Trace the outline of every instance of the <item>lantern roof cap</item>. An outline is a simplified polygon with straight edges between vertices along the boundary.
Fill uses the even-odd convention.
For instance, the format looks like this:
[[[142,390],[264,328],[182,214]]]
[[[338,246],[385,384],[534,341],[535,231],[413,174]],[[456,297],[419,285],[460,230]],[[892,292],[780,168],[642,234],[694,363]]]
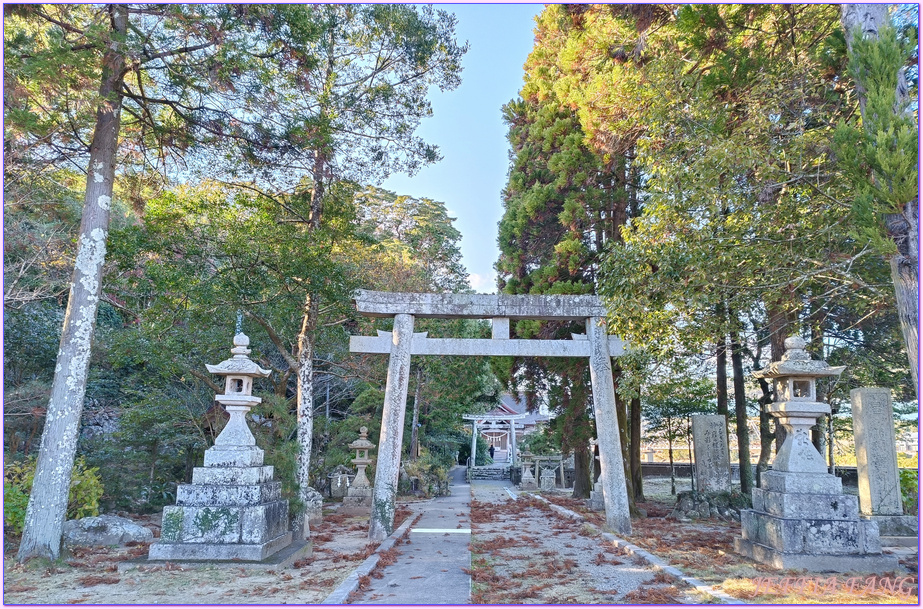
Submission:
[[[360,429],[360,437],[356,440],[348,445],[348,448],[353,449],[371,449],[376,446],[367,440],[367,435],[368,429],[363,425]]]
[[[783,341],[786,350],[780,361],[770,363],[767,367],[753,372],[753,376],[757,378],[772,378],[796,376],[801,377],[823,377],[838,376],[845,370],[845,366],[832,367],[824,361],[812,359],[810,355],[805,349],[807,342],[799,336],[790,336]]]
[[[248,336],[242,333],[238,333],[233,339],[234,346],[231,350],[233,356],[216,365],[212,365],[206,364],[206,368],[210,373],[220,375],[235,375],[257,377],[267,377],[271,372],[271,370],[261,368],[247,356],[251,351],[248,347],[250,341]]]

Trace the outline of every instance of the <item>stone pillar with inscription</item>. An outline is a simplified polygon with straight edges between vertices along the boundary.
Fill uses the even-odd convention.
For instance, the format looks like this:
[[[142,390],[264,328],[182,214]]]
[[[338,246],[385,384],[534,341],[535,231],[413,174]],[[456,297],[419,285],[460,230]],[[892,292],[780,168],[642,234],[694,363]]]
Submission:
[[[555,470],[548,468],[543,468],[541,472],[540,481],[540,490],[548,492],[555,490]]]
[[[918,531],[917,517],[903,516],[903,511],[890,389],[882,388],[858,388],[850,392],[857,462],[860,510],[863,517],[872,520],[878,524],[880,534],[886,545],[916,545],[915,539]]]
[[[695,466],[696,487],[699,492],[710,493],[730,492],[731,488],[729,453],[726,432],[726,421],[724,415],[694,415],[691,417]]]
[[[735,551],[752,559],[783,569],[804,569],[816,572],[885,572],[898,568],[896,556],[883,554],[877,524],[859,517],[857,497],[843,493],[841,480],[827,472],[825,461],[811,443],[810,430],[820,416],[831,413],[828,404],[816,401],[816,378],[840,375],[846,367],[831,367],[826,362],[812,359],[805,350],[806,342],[797,335],[784,340],[786,351],[781,360],[755,372],[753,376],[773,380],[775,400],[767,409],[788,432],[770,470],[762,476],[761,487],[752,490],[753,509],[741,511],[742,536],[735,539]]]

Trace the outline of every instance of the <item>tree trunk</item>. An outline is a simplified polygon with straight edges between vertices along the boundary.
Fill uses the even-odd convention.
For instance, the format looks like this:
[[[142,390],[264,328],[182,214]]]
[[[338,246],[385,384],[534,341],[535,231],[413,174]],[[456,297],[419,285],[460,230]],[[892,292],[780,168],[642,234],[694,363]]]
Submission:
[[[77,443],[101,289],[114,178],[126,60],[123,42],[127,31],[128,13],[124,6],[109,4],[110,24],[110,41],[104,54],[95,129],[90,149],[86,189],[75,264],[50,398],[18,556],[20,562],[33,557],[58,558]]]
[[[716,344],[716,398],[717,414],[724,415],[725,433],[725,441],[729,443],[729,420],[728,397],[727,368],[727,339],[726,334],[722,332],[718,338]],[[723,303],[717,307],[718,319],[725,319]]]
[[[674,462],[673,439],[673,432],[670,424],[670,420],[668,418],[667,425],[668,453],[668,458],[670,466],[671,490],[671,495],[676,496],[676,475]]]
[[[296,481],[299,491],[299,498],[303,507],[300,514],[294,514],[294,535],[303,539],[309,539],[309,504],[317,498],[317,491],[311,487],[310,471],[313,431],[314,400],[313,396],[314,380],[313,357],[319,313],[319,291],[312,288],[306,297],[301,328],[298,337],[298,377],[296,398],[298,451]],[[316,235],[321,227],[325,189],[325,176],[328,159],[324,151],[318,150],[315,155],[312,171],[312,186],[310,204],[309,230]],[[328,70],[332,69],[328,62]]]
[[[295,528],[294,533],[304,539],[309,538],[309,526],[308,505],[313,500],[315,492],[310,483],[310,469],[313,433],[313,415],[314,411],[313,388],[314,382],[313,353],[319,309],[319,304],[315,293],[311,293],[306,297],[301,328],[298,338],[298,377],[296,399],[296,407],[298,451],[296,477],[299,493],[299,498],[303,506],[301,512],[294,515]]]
[[[641,401],[640,397],[634,397],[630,403],[630,439],[631,443],[630,456],[630,467],[633,491],[636,503],[645,501],[643,490],[643,484],[641,462]]]
[[[918,358],[919,354],[919,319],[918,315],[919,293],[919,262],[918,258],[919,236],[919,220],[918,197],[907,204],[901,217],[904,234],[892,233],[898,247],[898,252],[891,257],[890,262],[891,274],[894,285],[897,309],[913,382],[918,400],[919,396]]]
[[[913,200],[906,202],[900,212],[890,215],[886,220],[889,235],[894,241],[898,251],[890,261],[898,313],[916,396],[919,401],[918,357],[919,353],[918,329],[919,281],[919,198],[915,196]],[[880,29],[890,24],[887,4],[841,4],[841,21],[846,37],[848,55],[853,55],[853,37],[857,30],[865,39],[878,39]],[[893,112],[900,115],[909,113],[908,92],[905,70],[901,67],[897,74]],[[856,79],[855,86],[863,122],[867,129],[873,129],[866,113],[867,92],[866,85],[861,79]]]
[[[416,460],[418,453],[418,424],[420,405],[420,399],[422,383],[422,367],[418,367],[416,374],[416,383],[413,408],[410,448],[410,460]]]
[[[732,363],[736,422],[738,445],[738,454],[740,474],[741,493],[748,497],[751,492],[752,486],[752,473],[750,459],[748,422],[742,360],[742,347],[736,330],[732,330],[730,347]]]
[[[791,333],[790,329],[793,323],[791,308],[787,306],[787,300],[782,298],[766,302],[769,325],[770,362],[780,361],[784,353],[784,340]],[[774,440],[776,452],[778,451],[785,439],[785,428],[775,419],[764,410],[772,401],[769,385],[764,388],[765,403],[760,415],[760,427],[761,451],[758,469],[767,470],[772,450],[772,443]],[[774,432],[769,431],[770,422],[773,422]],[[789,299],[793,297],[790,286],[788,292]],[[763,442],[770,443],[763,446]]]
[[[727,343],[726,336],[723,334],[718,337],[716,352],[716,390],[717,414],[723,414],[727,420],[729,413],[728,402],[727,363]]]
[[[573,498],[588,498],[592,489],[590,463],[591,455],[587,446],[576,446],[574,450],[575,475],[574,488],[572,495]]]
[[[772,401],[769,386],[765,379],[758,379],[763,395],[760,399],[759,430],[760,438],[760,453],[756,470],[756,482],[757,486],[761,486],[762,474],[769,469],[769,461],[772,449],[772,442],[776,438],[771,428],[771,415],[769,415],[767,410],[768,406]]]
[[[689,457],[688,457],[690,468],[690,488],[694,493],[696,490],[696,485],[695,468],[694,455],[691,440],[691,419],[687,416],[685,420],[686,428],[685,435],[686,437],[687,449]]]

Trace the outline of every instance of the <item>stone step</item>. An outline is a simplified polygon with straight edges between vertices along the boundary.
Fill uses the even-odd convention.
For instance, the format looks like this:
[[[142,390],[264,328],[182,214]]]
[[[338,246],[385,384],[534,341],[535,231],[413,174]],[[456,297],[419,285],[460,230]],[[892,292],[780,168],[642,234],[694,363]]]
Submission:
[[[221,485],[213,484],[182,484],[177,487],[176,505],[181,506],[251,506],[265,504],[281,500],[281,482],[274,481],[260,484]]]
[[[493,465],[491,466],[480,466],[469,468],[469,480],[504,480],[510,478],[510,466],[499,466]]]

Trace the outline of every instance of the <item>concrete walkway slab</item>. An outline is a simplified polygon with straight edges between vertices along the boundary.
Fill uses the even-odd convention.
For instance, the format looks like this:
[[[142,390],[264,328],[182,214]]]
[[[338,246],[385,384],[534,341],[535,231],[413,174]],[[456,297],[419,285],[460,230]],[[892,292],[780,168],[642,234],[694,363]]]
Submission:
[[[372,578],[370,587],[353,600],[352,604],[375,604],[400,605],[415,604],[438,605],[461,605],[470,603],[471,580],[466,570],[470,568],[470,487],[465,480],[465,468],[457,467],[452,470],[451,496],[433,499],[413,506],[422,515],[410,530],[404,543],[398,546],[399,554],[395,563],[382,568],[382,578]]]

